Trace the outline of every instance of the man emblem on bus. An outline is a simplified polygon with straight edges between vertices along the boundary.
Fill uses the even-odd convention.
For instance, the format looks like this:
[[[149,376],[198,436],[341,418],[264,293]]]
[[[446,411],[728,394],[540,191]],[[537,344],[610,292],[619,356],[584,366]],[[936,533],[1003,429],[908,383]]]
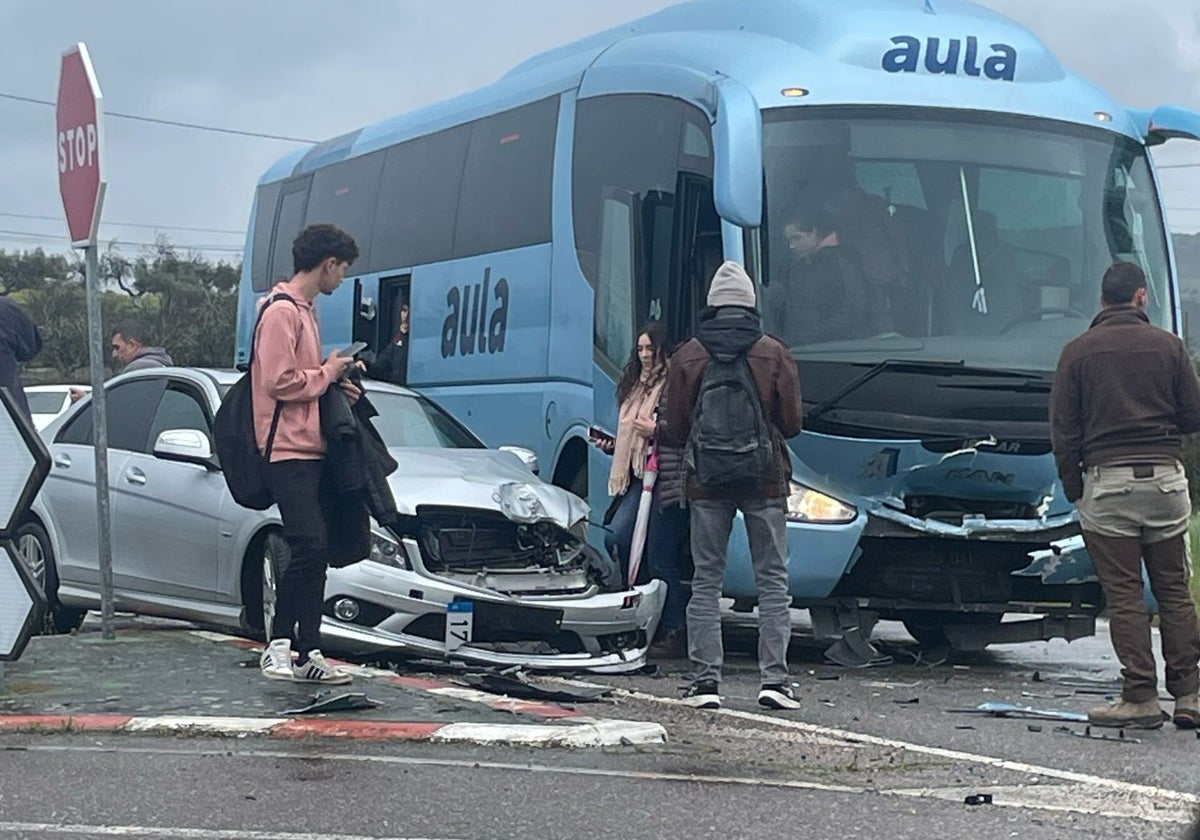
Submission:
[[[509,290],[507,278],[497,279],[494,289],[490,287],[491,267],[484,269],[483,283],[450,288],[447,294],[448,314],[443,325],[441,352],[442,358],[450,358],[458,353],[464,356],[475,354],[504,352],[507,329]],[[494,298],[495,308],[488,318],[489,290]]]

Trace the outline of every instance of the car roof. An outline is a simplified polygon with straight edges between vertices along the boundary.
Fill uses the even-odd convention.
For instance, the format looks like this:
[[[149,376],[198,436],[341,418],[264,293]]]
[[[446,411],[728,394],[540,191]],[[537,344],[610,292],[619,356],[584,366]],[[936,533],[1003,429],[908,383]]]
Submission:
[[[198,373],[207,376],[218,386],[232,386],[244,373],[234,368],[205,368],[176,366],[168,368],[147,368],[127,374],[132,377],[160,375],[167,371],[184,371],[194,374]],[[411,389],[380,381],[364,378],[363,383],[367,391],[378,393],[388,393],[415,397],[420,395]]]

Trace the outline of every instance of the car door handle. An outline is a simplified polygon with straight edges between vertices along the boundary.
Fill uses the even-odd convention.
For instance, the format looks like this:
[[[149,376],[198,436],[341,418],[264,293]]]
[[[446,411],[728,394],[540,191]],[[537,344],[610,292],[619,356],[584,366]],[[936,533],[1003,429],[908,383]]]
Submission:
[[[63,453],[59,453],[54,456],[53,462],[55,467],[62,468],[69,468],[72,462],[69,454]]]
[[[127,482],[131,484],[140,486],[146,484],[146,476],[144,472],[137,468],[131,468],[126,471],[125,476]]]

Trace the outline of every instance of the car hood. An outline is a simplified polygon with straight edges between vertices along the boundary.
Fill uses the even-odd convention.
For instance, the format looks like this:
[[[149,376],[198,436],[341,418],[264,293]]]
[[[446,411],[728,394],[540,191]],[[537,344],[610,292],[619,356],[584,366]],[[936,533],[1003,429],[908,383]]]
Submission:
[[[497,511],[514,521],[523,522],[551,521],[566,529],[587,517],[589,508],[586,502],[562,488],[540,481],[514,454],[493,450],[476,449],[390,448],[389,452],[399,464],[398,468],[388,479],[400,514],[415,515],[419,506],[470,508]]]

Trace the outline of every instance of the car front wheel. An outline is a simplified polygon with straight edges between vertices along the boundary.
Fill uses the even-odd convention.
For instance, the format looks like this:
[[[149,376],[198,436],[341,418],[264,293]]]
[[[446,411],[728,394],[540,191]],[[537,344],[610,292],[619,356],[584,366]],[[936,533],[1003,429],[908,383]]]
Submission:
[[[264,638],[269,641],[271,637],[277,605],[279,573],[286,562],[288,551],[287,545],[281,534],[272,531],[263,542],[263,549],[261,561],[262,601],[262,614]]]
[[[80,626],[86,613],[84,610],[65,607],[57,601],[58,581],[52,545],[48,534],[42,525],[34,521],[28,521],[19,527],[15,541],[17,552],[46,595],[48,607],[43,626],[43,633],[69,633]]]

